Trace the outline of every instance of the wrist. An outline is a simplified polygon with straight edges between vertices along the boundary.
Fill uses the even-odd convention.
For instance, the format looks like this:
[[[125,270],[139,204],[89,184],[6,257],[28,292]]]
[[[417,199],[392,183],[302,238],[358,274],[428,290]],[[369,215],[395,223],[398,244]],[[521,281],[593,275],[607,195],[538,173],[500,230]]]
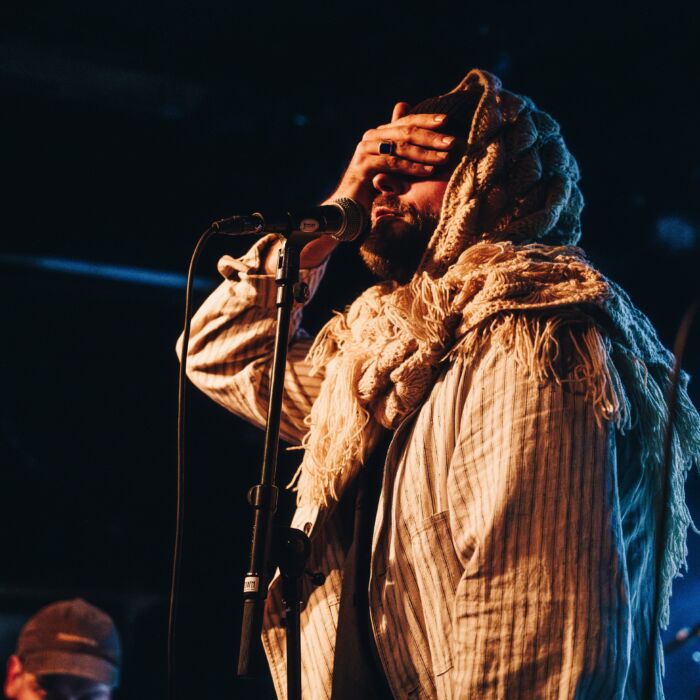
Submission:
[[[338,245],[339,241],[327,235],[323,235],[309,243],[301,250],[300,257],[300,269],[308,269],[317,267],[325,262]]]
[[[337,246],[339,242],[331,237],[323,235],[305,245],[300,252],[300,269],[309,269],[317,267],[323,264]],[[264,269],[266,274],[275,275],[277,270],[278,260],[282,241],[280,240],[270,247],[264,262]]]

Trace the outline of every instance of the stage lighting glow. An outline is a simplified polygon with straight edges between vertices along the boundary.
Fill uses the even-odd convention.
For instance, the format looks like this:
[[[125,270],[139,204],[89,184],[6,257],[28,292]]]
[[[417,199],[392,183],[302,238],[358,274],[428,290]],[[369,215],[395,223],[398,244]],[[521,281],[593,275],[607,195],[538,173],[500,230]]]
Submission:
[[[186,282],[186,275],[182,274],[144,268],[86,261],[56,257],[33,256],[0,254],[0,263],[6,264],[17,267],[24,267],[47,270],[66,274],[104,279],[128,283],[167,288],[184,289]],[[209,289],[213,287],[213,282],[204,278],[194,278],[194,289]]]
[[[694,248],[697,241],[697,233],[695,228],[689,221],[682,217],[678,216],[664,216],[657,219],[655,235],[658,242],[675,251],[686,251]]]

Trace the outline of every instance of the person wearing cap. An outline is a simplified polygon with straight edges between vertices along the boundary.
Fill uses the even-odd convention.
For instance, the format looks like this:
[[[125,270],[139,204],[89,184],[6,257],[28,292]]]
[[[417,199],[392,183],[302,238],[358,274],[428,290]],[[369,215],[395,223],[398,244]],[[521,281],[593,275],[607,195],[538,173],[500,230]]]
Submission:
[[[301,303],[293,314],[281,427],[282,438],[305,449],[294,483],[298,504],[292,523],[312,538],[308,569],[326,576],[320,586],[306,579],[301,620],[302,694],[307,700],[360,698],[641,698],[650,668],[653,697],[662,697],[660,654],[652,654],[652,630],[667,621],[671,582],[684,564],[686,531],[690,521],[683,490],[685,471],[700,461],[700,420],[681,379],[669,465],[671,474],[667,552],[661,568],[658,619],[654,613],[656,503],[661,489],[665,400],[673,359],[626,293],[592,266],[580,248],[582,198],[577,167],[555,120],[486,71],[475,69],[453,91],[413,106],[397,103],[391,121],[364,134],[334,196],[354,198],[370,215],[371,226],[359,249],[362,258],[380,280],[332,318],[314,340],[301,330]],[[265,422],[275,321],[275,237],[268,235],[239,260],[226,256],[218,264],[224,280],[194,316],[187,361],[190,380],[217,402],[261,427]],[[285,633],[280,578],[274,578],[266,600],[262,639],[278,697],[286,695]],[[314,294],[337,242],[322,236],[301,250],[302,278]]]
[[[119,685],[121,650],[119,635],[112,619],[104,612],[81,599],[74,599],[51,604],[43,608],[27,621],[20,633],[15,653],[8,660],[4,689],[5,697],[12,700],[107,700],[113,697],[113,689]]]

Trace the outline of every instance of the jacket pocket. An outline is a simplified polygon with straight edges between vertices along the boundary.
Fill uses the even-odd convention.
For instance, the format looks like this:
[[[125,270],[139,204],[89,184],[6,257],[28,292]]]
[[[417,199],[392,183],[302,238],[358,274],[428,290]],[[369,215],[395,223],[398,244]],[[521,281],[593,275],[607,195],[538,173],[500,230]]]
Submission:
[[[434,674],[439,675],[449,670],[452,666],[452,648],[453,644],[452,613],[454,606],[455,595],[462,573],[462,566],[453,546],[448,511],[442,511],[425,520],[413,534],[411,538],[411,543],[417,580]]]

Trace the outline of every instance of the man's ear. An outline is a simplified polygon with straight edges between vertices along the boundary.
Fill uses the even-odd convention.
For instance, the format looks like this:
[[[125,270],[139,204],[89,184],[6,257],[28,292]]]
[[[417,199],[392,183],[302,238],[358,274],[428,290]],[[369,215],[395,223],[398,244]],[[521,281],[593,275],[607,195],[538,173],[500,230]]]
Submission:
[[[15,697],[19,691],[22,678],[24,671],[23,666],[19,658],[13,654],[8,658],[6,676],[4,684],[4,695],[10,700]]]

